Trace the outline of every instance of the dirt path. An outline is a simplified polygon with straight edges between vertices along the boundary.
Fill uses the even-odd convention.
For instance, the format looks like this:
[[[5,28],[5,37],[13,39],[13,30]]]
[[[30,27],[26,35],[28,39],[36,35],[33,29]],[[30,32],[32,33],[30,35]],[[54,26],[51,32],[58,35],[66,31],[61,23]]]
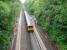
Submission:
[[[20,16],[18,20],[18,27],[17,32],[16,43],[15,50],[20,50],[20,46],[21,36],[21,23],[22,17],[22,13],[21,11]]]

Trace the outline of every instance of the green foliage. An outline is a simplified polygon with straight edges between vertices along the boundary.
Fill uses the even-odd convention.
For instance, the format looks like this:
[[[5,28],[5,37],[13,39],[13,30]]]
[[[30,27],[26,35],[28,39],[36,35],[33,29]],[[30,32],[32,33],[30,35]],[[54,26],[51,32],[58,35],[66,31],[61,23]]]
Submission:
[[[0,30],[6,30],[7,28],[8,19],[6,18],[8,18],[10,13],[10,9],[7,3],[0,1],[0,15],[1,13],[0,18]],[[5,6],[4,7],[4,5],[5,5]]]
[[[34,14],[36,17],[40,26],[49,33],[48,34],[52,40],[53,42],[59,44],[60,48],[61,48],[61,50],[67,50],[67,0],[33,0],[33,2],[31,2],[31,0],[27,1],[27,3],[25,5],[29,12],[30,11],[32,14]],[[31,12],[32,10],[33,12]],[[33,4],[31,5],[31,4]],[[34,3],[33,3],[34,2]]]
[[[9,31],[1,31],[0,34],[0,50],[7,50],[10,43],[11,35]]]
[[[9,7],[9,5],[7,3],[0,1],[0,11],[1,17],[6,16],[8,16],[10,12]],[[4,5],[5,5],[5,6],[4,7]]]
[[[17,18],[19,15],[21,8],[21,3],[17,0],[12,1],[14,0],[1,0],[0,3],[0,50],[8,50],[9,45],[13,34],[13,29],[15,25],[15,22]]]

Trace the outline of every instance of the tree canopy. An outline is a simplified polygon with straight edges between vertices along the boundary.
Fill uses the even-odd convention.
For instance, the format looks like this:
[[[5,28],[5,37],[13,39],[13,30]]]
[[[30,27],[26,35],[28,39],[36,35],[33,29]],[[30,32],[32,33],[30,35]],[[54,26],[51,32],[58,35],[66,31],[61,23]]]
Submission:
[[[35,15],[37,19],[39,24],[43,29],[44,30],[48,32],[48,34],[52,40],[52,43],[53,41],[56,45],[56,43],[59,44],[59,45],[61,49],[59,50],[67,50],[67,0],[30,0],[26,2],[25,5],[27,9],[31,14]]]
[[[19,0],[0,0],[0,50],[8,50],[9,44],[10,44],[13,33],[13,30],[15,29],[13,29],[15,25],[15,22],[17,18],[19,15],[21,8],[21,2],[20,4]]]

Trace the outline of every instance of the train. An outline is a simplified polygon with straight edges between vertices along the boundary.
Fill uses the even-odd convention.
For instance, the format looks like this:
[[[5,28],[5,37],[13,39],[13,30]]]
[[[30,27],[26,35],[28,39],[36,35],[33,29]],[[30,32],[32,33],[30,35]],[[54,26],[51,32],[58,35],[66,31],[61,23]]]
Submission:
[[[33,32],[34,31],[33,26],[32,18],[28,13],[27,11],[24,11],[26,21],[27,25],[27,28],[28,32]]]

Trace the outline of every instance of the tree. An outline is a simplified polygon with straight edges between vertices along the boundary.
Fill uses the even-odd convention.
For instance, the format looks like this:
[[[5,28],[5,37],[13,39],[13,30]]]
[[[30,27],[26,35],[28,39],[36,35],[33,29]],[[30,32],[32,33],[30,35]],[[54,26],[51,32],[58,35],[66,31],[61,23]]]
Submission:
[[[33,2],[31,2],[31,0],[29,0],[29,2],[26,3],[26,6],[27,8],[31,13],[35,15],[38,21],[39,25],[43,28],[43,30],[46,30],[48,32],[48,34],[52,40],[52,42],[59,44],[59,45],[61,49],[60,50],[67,50],[67,43],[66,42],[67,42],[67,14],[66,14],[67,12],[66,11],[67,11],[67,0],[33,0]],[[31,12],[32,10],[33,12]],[[31,5],[31,4],[33,4]],[[34,2],[34,3],[33,2]]]
[[[1,0],[0,3],[0,50],[7,50],[11,41],[12,35],[13,35],[13,31],[15,24],[15,22],[20,13],[21,7],[21,2],[20,4],[19,0]]]

